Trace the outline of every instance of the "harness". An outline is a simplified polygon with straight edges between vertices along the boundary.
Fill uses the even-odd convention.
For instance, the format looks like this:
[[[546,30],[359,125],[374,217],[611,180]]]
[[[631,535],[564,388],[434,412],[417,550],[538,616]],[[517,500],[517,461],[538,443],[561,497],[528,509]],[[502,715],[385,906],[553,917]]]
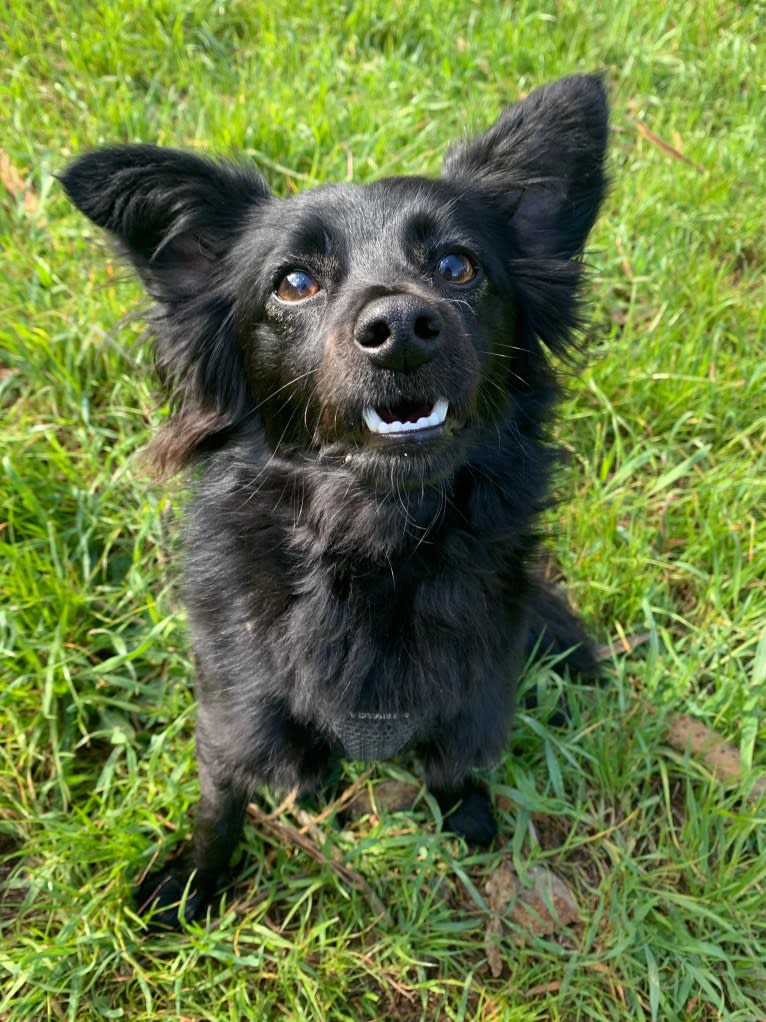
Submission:
[[[349,714],[346,719],[333,725],[335,732],[344,748],[347,758],[361,761],[384,760],[393,756],[404,748],[415,735],[417,728],[417,720],[408,713],[357,712]]]

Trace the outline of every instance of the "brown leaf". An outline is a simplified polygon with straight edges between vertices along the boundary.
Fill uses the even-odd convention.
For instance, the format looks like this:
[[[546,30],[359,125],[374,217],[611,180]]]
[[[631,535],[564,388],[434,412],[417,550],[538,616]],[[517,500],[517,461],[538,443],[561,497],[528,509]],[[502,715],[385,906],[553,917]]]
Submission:
[[[485,931],[485,951],[487,960],[491,974],[494,978],[498,978],[502,975],[504,964],[499,945],[499,939],[502,935],[503,927],[501,918],[497,915],[493,915],[488,922]]]
[[[600,663],[611,659],[614,653],[629,653],[639,646],[648,642],[651,636],[649,632],[626,635],[621,632],[613,646],[607,644],[596,647],[594,653],[595,659]]]
[[[363,790],[356,794],[347,807],[347,814],[353,819],[383,811],[388,812],[397,812],[411,809],[421,789],[415,784],[393,780],[379,782],[370,789]]]
[[[0,181],[13,198],[22,201],[24,211],[29,215],[34,215],[38,213],[40,205],[38,197],[33,188],[25,182],[17,168],[12,163],[9,156],[5,150],[0,147]]]
[[[511,909],[510,917],[513,922],[531,932],[541,935],[549,934],[579,920],[580,914],[578,905],[572,893],[565,883],[552,871],[544,867],[535,867],[528,871],[534,882],[533,888],[521,890],[519,897]]]
[[[508,861],[504,860],[490,875],[485,884],[485,890],[488,906],[491,912],[498,915],[502,915],[511,901],[515,896],[519,886],[518,877]]]
[[[503,933],[503,919],[532,934],[544,936],[580,920],[580,911],[574,896],[565,883],[551,870],[543,866],[533,867],[527,872],[532,884],[523,885],[507,859],[495,869],[485,883],[485,892],[491,915],[485,931],[485,949],[490,970],[495,979],[502,973],[502,959],[498,945],[498,937]]]
[[[740,779],[743,770],[740,752],[720,734],[703,723],[685,714],[676,714],[670,719],[667,730],[667,741],[677,751],[687,753],[703,762],[717,778],[725,781]],[[759,777],[754,785],[752,794],[756,797],[766,796],[766,777]]]

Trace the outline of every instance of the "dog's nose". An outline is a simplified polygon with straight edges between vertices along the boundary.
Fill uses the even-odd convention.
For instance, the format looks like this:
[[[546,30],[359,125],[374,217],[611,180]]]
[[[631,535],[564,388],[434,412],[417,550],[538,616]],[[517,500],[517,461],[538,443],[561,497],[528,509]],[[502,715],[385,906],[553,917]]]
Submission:
[[[365,306],[358,318],[354,331],[354,340],[374,364],[382,368],[403,371],[412,371],[433,359],[441,348],[444,324],[438,312],[422,299],[407,295],[392,295],[375,299]]]

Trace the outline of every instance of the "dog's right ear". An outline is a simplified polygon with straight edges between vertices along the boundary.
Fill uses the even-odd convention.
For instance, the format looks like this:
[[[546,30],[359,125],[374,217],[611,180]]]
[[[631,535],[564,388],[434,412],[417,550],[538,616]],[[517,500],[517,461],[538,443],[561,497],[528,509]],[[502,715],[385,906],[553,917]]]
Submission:
[[[239,422],[253,407],[231,316],[234,300],[224,257],[251,223],[254,210],[271,199],[266,185],[256,172],[203,159],[193,154],[145,145],[127,145],[104,148],[81,156],[60,178],[69,198],[92,221],[110,233],[136,269],[157,304],[152,314],[155,336],[155,364],[171,403],[171,416],[151,447],[153,464],[162,476],[185,465],[202,444]]]
[[[59,177],[71,201],[93,222],[110,233],[134,265],[151,295],[160,302],[170,303],[199,294],[209,280],[221,255],[228,249],[246,223],[247,210],[270,196],[266,185],[256,173],[204,159],[190,153],[146,145],[110,146],[81,156]]]

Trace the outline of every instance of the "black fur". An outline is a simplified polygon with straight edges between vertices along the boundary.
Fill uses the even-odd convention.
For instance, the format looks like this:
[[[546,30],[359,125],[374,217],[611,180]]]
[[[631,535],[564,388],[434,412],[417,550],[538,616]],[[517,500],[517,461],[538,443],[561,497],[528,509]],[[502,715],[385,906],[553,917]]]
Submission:
[[[473,841],[488,843],[496,831],[488,796],[471,772],[500,758],[506,743],[519,676],[531,648],[570,653],[563,662],[586,673],[594,667],[590,646],[566,600],[544,584],[535,568],[537,514],[547,504],[556,454],[548,437],[558,386],[545,349],[566,357],[579,324],[580,254],[603,197],[608,108],[600,79],[573,75],[506,109],[488,132],[449,151],[441,179],[398,177],[366,185],[327,185],[287,199],[274,198],[256,172],[150,146],[114,146],[81,157],[61,178],[73,203],[112,234],[153,295],[158,370],[172,400],[173,414],[155,444],[155,458],[165,471],[192,463],[197,471],[188,531],[185,590],[198,669],[198,751],[202,796],[190,851],[145,880],[139,898],[162,922],[177,923],[177,904],[195,869],[186,902],[186,916],[200,914],[225,872],[253,790],[262,783],[307,794],[321,784],[362,720],[373,740],[388,719],[411,743],[451,826]],[[449,402],[444,425],[383,436],[365,426],[365,408],[399,420],[427,415],[441,397]]]

